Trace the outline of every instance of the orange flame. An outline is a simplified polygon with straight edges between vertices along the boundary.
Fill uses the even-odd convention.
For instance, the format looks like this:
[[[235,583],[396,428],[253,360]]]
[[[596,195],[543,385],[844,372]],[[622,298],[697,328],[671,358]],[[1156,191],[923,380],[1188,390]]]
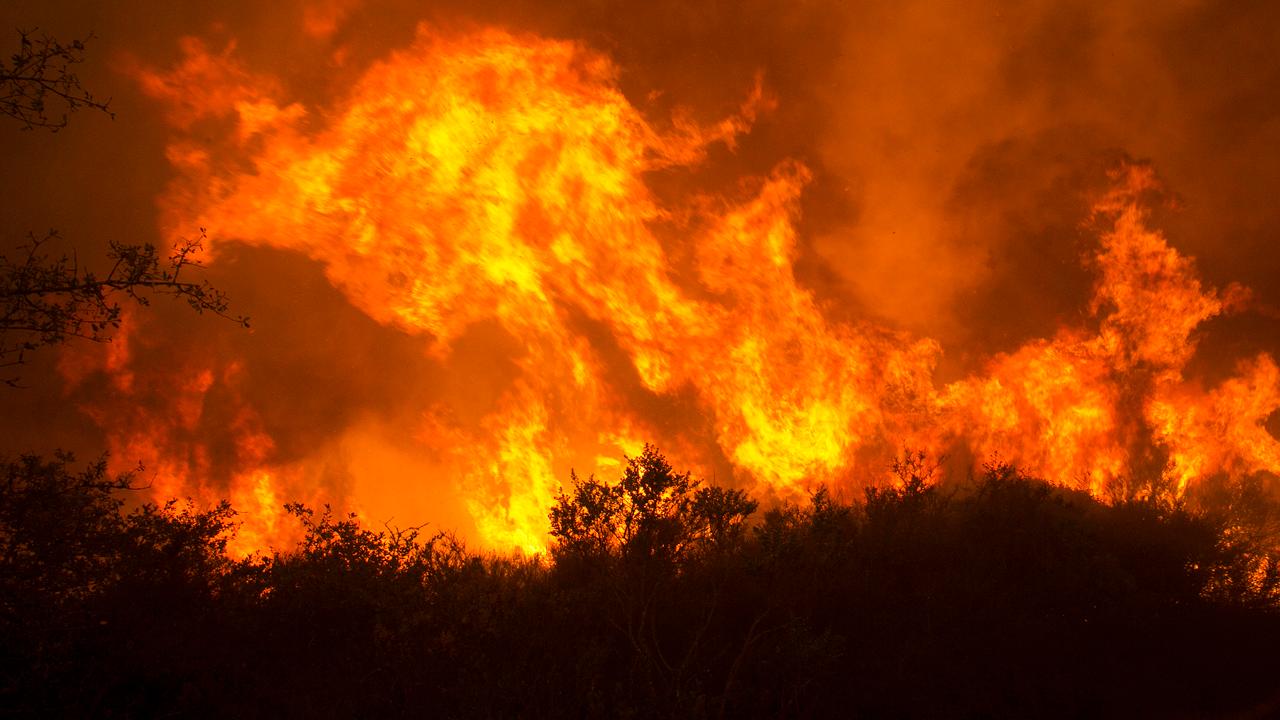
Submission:
[[[167,105],[174,134],[168,154],[179,176],[164,199],[165,225],[174,235],[206,226],[217,239],[296,250],[323,264],[330,281],[372,319],[422,338],[429,352],[441,360],[473,325],[494,322],[521,345],[516,378],[477,421],[461,420],[448,404],[424,408],[417,436],[444,459],[486,544],[535,552],[544,548],[546,517],[567,460],[636,452],[644,438],[675,447],[698,467],[720,452],[743,482],[786,498],[822,482],[881,482],[894,452],[906,445],[938,455],[966,447],[979,459],[996,453],[1035,475],[1098,493],[1134,475],[1145,457],[1168,456],[1159,472],[1178,494],[1210,475],[1280,471],[1280,447],[1262,424],[1280,405],[1280,370],[1267,355],[1244,363],[1238,376],[1206,391],[1183,376],[1201,323],[1244,302],[1240,287],[1219,292],[1201,285],[1190,262],[1147,226],[1141,196],[1157,186],[1151,169],[1133,164],[1116,173],[1115,189],[1097,201],[1093,221],[1107,225],[1092,261],[1098,276],[1087,322],[991,359],[982,374],[937,388],[931,376],[942,351],[937,342],[866,324],[833,321],[795,274],[798,200],[811,175],[803,164],[786,159],[741,197],[699,196],[678,207],[664,206],[646,183],[647,174],[702,164],[711,144],[732,145],[771,104],[759,85],[734,116],[706,127],[678,116],[665,131],[647,119],[618,91],[615,65],[579,44],[491,30],[450,37],[422,27],[414,44],[373,65],[343,101],[322,110],[282,101],[281,85],[240,67],[231,48],[212,55],[199,41],[184,40],[185,60],[170,71],[139,70],[143,90]],[[166,410],[110,430],[117,456],[147,458],[164,493],[200,488],[210,469],[201,451],[175,446],[213,375],[235,376],[235,363],[188,374]],[[308,485],[300,468],[273,467],[272,442],[246,405],[230,493],[253,522],[245,543],[266,544],[280,531],[272,506]],[[714,448],[659,426],[637,408],[636,398],[690,396],[706,417]],[[234,127],[224,145],[186,132],[205,117],[229,119]],[[692,249],[693,278],[675,273],[669,243]],[[593,339],[598,327],[628,365],[620,375]]]

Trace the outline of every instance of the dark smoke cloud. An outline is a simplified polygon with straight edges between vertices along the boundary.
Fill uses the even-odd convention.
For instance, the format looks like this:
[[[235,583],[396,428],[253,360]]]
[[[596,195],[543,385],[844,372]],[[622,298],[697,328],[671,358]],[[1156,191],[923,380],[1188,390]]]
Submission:
[[[1044,330],[1033,326],[1086,300],[1079,276],[1061,263],[1077,253],[1080,192],[1103,158],[1122,153],[1152,161],[1170,188],[1181,196],[1183,209],[1164,219],[1176,247],[1199,257],[1211,282],[1245,281],[1274,303],[1280,254],[1270,249],[1280,227],[1280,212],[1275,205],[1280,159],[1271,149],[1280,139],[1280,102],[1275,91],[1280,59],[1273,53],[1280,21],[1271,3],[949,3],[862,4],[850,12],[839,65],[827,93],[828,121],[820,134],[823,162],[856,187],[863,212],[856,223],[822,235],[816,247],[867,306],[890,319],[941,339],[948,348],[1001,349]]]

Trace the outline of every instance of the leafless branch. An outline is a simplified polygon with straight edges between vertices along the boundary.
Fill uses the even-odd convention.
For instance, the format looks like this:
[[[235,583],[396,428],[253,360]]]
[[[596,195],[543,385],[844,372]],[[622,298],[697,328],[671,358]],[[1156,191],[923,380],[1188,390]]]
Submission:
[[[122,317],[121,295],[146,306],[154,295],[168,295],[183,299],[198,313],[209,312],[247,327],[249,318],[230,313],[227,296],[204,280],[191,281],[190,272],[203,267],[197,258],[206,237],[203,228],[198,238],[180,242],[166,258],[152,244],[126,244],[112,241],[107,256],[111,268],[102,276],[81,267],[75,255],[46,253],[47,245],[59,237],[54,230],[41,237],[31,234],[17,259],[0,254],[0,368],[23,364],[27,352],[75,338],[105,342],[120,325]]]
[[[109,108],[110,99],[100,100],[82,85],[74,70],[84,59],[85,45],[93,35],[65,44],[45,34],[35,35],[30,31],[18,30],[20,40],[19,51],[12,54],[7,62],[0,60],[0,113],[16,120],[27,130],[42,129],[55,132],[66,126],[69,114],[83,108],[104,112],[114,119],[115,115]]]

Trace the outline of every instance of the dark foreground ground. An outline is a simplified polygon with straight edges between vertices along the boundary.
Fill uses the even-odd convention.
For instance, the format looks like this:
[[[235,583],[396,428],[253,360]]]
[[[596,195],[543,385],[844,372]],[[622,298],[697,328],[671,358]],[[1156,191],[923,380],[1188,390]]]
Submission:
[[[1086,717],[1280,717],[1280,630],[1269,506],[1239,486],[1215,514],[1150,499],[1103,503],[995,468],[972,482],[932,485],[905,464],[900,486],[845,505],[820,492],[807,504],[762,512],[741,492],[701,487],[649,450],[613,485],[581,480],[550,515],[555,548],[548,559],[509,559],[470,553],[446,535],[366,529],[352,520],[292,506],[306,538],[292,551],[235,562],[222,551],[235,514],[227,507],[195,512],[176,505],[123,512],[120,498],[129,496],[97,466],[81,472],[64,459],[25,458],[5,465],[0,510],[0,715],[8,717]]]

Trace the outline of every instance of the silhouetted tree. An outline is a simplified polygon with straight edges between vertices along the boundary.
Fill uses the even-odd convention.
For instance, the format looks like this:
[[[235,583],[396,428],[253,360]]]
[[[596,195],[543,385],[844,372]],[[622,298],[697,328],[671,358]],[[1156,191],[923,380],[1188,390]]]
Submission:
[[[572,474],[572,494],[560,493],[549,515],[552,536],[556,542],[552,552],[556,559],[616,557],[632,561],[642,560],[678,564],[693,554],[741,540],[746,519],[757,509],[757,503],[740,490],[704,486],[687,472],[678,474],[654,446],[646,445],[639,457],[629,458],[620,481],[612,484],[590,477],[586,481]]]
[[[7,62],[0,60],[0,113],[16,120],[27,130],[38,129],[56,131],[66,126],[69,113],[84,108],[101,111],[115,118],[109,107],[110,100],[101,101],[82,85],[73,69],[84,61],[85,41],[78,39],[65,44],[47,35],[34,36],[28,32],[19,30],[19,50],[12,54]],[[60,107],[56,111],[51,105]]]
[[[50,255],[43,250],[57,234],[51,231],[45,238],[30,237],[17,260],[0,253],[0,367],[23,364],[27,352],[74,337],[98,341],[107,340],[120,325],[122,314],[121,297],[147,306],[152,295],[169,295],[185,300],[197,313],[210,312],[248,326],[248,318],[230,315],[226,295],[203,280],[189,278],[192,272],[202,268],[197,258],[204,240],[203,230],[199,239],[184,242],[165,258],[151,244],[123,244],[112,241],[106,259],[108,266],[102,274],[81,266],[73,255]]]
[[[739,490],[705,486],[686,472],[676,472],[654,446],[646,445],[640,456],[628,458],[621,478],[615,483],[573,475],[571,493],[561,493],[549,515],[556,570],[571,582],[572,597],[592,607],[596,617],[587,622],[624,643],[606,650],[626,670],[622,696],[628,706],[668,715],[695,697],[705,697],[705,664],[708,654],[723,651],[710,643],[725,599],[725,576],[716,570],[714,561],[740,547],[745,535],[745,522],[758,505]]]
[[[170,295],[186,301],[197,312],[211,312],[247,326],[247,317],[230,315],[226,296],[207,282],[190,276],[200,269],[199,255],[205,238],[203,228],[198,239],[182,241],[167,256],[150,244],[111,243],[104,262],[96,270],[73,253],[47,251],[59,237],[52,230],[42,236],[31,233],[15,253],[0,254],[0,368],[23,364],[27,352],[74,337],[100,341],[108,339],[121,322],[122,298],[146,305],[153,295]],[[20,48],[7,62],[0,61],[0,113],[18,121],[25,129],[59,130],[66,125],[69,112],[84,108],[111,114],[107,101],[100,101],[82,85],[73,68],[84,61],[85,42],[78,39],[66,45],[46,35],[39,37],[20,31]],[[61,105],[60,115],[49,105]]]
[[[1268,716],[1280,703],[1272,660],[1280,635],[1280,615],[1236,522],[1152,498],[1108,504],[995,463],[971,481],[938,481],[918,454],[897,463],[898,482],[847,503],[821,487],[804,503],[776,506],[748,525],[755,503],[743,493],[703,486],[648,447],[615,482],[577,479],[558,500],[549,518],[555,543],[550,559],[472,553],[447,534],[365,526],[355,517],[290,505],[302,531],[299,544],[236,560],[225,555],[235,516],[226,504],[202,511],[174,503],[125,508],[129,476],[109,477],[101,463],[76,471],[67,459],[20,458],[0,469],[0,716],[189,716],[352,717],[429,713],[446,717],[997,717]]]
[[[211,617],[211,603],[229,563],[224,545],[232,529],[233,512],[226,502],[203,512],[171,502],[160,506],[145,503],[125,513],[120,493],[131,489],[131,475],[110,476],[101,460],[78,472],[71,468],[72,458],[66,454],[47,460],[28,455],[0,466],[0,637],[0,665],[7,669],[0,681],[0,706],[6,711],[45,715],[100,715],[105,696],[141,682],[152,697],[162,685],[175,694],[191,664],[205,657],[201,652],[188,656],[182,650],[188,642],[199,648],[206,634],[198,631]],[[118,697],[120,705],[141,712],[149,698]]]

